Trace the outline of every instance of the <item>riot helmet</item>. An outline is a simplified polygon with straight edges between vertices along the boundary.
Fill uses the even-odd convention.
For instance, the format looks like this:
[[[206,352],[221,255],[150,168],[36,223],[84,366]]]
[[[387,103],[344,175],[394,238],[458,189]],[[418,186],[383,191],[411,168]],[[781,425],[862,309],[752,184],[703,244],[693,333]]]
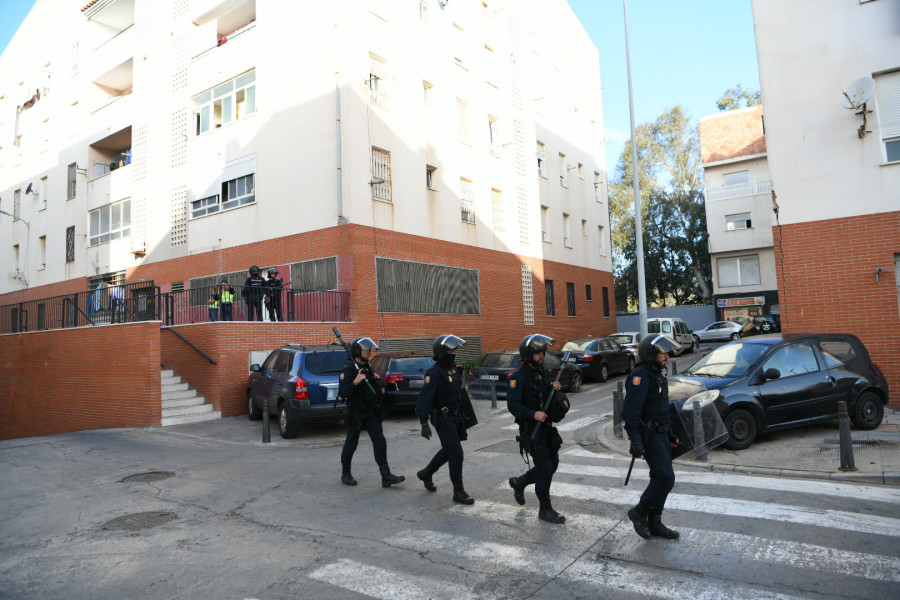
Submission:
[[[440,336],[434,340],[433,349],[434,358],[438,361],[445,360],[451,355],[455,354],[456,350],[467,342],[459,337],[449,334]]]
[[[270,277],[275,276],[277,276],[278,272],[278,270],[274,267],[268,269],[268,274]]]
[[[682,346],[677,342],[661,334],[650,334],[639,343],[638,354],[639,361],[658,367],[657,358],[658,353],[665,353],[670,354],[674,352],[682,350]]]
[[[368,337],[358,337],[351,342],[350,349],[351,357],[362,357],[362,350],[366,349],[378,351],[378,345]]]
[[[557,340],[540,334],[532,334],[522,339],[519,346],[519,353],[522,360],[526,362],[533,362],[533,357],[535,353],[539,353],[546,352],[547,348],[555,344]]]
[[[254,265],[249,268],[249,274],[252,276],[259,275],[260,272],[260,268],[256,265]]]

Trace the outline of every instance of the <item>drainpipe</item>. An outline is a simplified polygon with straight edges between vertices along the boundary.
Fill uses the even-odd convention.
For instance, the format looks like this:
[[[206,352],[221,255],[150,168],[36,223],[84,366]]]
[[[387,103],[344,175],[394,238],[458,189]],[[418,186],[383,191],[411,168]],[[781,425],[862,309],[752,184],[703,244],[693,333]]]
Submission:
[[[335,89],[336,111],[336,127],[337,169],[337,207],[338,225],[346,224],[347,222],[342,213],[342,186],[341,131],[340,98],[340,85],[337,79],[338,74],[336,72],[336,85]]]

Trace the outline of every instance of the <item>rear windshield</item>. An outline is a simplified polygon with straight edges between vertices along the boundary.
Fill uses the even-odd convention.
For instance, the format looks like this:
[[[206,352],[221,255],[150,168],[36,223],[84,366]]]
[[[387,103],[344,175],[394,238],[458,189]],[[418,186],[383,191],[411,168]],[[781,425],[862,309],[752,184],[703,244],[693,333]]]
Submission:
[[[734,342],[721,347],[714,350],[695,363],[686,374],[690,376],[701,376],[725,378],[742,377],[753,365],[770,347],[764,344],[741,342]]]
[[[660,325],[659,321],[651,321],[649,322],[648,323],[648,333],[659,333],[660,331]]]
[[[434,363],[434,359],[429,357],[417,357],[415,358],[395,358],[391,363],[389,372],[393,373],[398,372],[415,372],[417,371],[423,373],[431,367]]]
[[[479,362],[477,366],[487,368],[515,368],[519,355],[503,353],[487,353]]]
[[[615,335],[613,336],[608,336],[608,339],[612,340],[622,345],[631,344],[634,336],[628,335]]]
[[[591,339],[576,339],[568,342],[562,346],[561,351],[583,351],[590,345],[593,340]]]
[[[315,352],[306,355],[305,364],[306,370],[314,374],[318,375],[339,374],[348,360],[346,353],[342,351],[335,351],[333,352]]]

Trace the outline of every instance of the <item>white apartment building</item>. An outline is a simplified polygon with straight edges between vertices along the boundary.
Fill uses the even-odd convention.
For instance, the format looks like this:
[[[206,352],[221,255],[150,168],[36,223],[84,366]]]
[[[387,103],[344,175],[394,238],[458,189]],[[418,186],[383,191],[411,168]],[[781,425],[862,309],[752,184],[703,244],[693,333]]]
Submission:
[[[480,271],[478,311],[486,328],[497,306],[518,304],[517,327],[541,325],[541,318],[567,314],[576,319],[546,323],[560,335],[587,330],[612,282],[598,52],[564,0],[343,0],[286,2],[267,0],[39,0],[0,59],[0,211],[0,265],[0,304],[86,290],[100,282],[152,280],[165,291],[228,277],[241,282],[250,264],[291,267],[322,260],[335,272],[323,287],[355,291],[354,318],[363,322],[385,311],[385,271],[374,268],[382,260],[410,261]],[[502,272],[516,284],[494,291],[493,255],[520,265]],[[607,300],[603,313],[615,315]]]

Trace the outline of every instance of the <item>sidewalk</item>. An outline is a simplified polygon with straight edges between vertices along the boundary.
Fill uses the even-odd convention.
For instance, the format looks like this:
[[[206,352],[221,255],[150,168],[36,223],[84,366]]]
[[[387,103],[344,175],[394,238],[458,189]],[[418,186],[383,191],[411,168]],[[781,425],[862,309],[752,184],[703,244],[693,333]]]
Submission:
[[[703,469],[790,477],[850,481],[900,486],[900,411],[886,410],[883,422],[877,429],[870,431],[851,430],[853,457],[857,471],[840,472],[840,441],[837,420],[808,426],[759,435],[756,441],[748,449],[732,452],[723,446],[709,451],[707,462],[675,460],[676,468],[694,467]],[[613,426],[611,416],[597,436],[597,443],[613,452],[628,456],[628,440],[614,438],[609,431]]]

